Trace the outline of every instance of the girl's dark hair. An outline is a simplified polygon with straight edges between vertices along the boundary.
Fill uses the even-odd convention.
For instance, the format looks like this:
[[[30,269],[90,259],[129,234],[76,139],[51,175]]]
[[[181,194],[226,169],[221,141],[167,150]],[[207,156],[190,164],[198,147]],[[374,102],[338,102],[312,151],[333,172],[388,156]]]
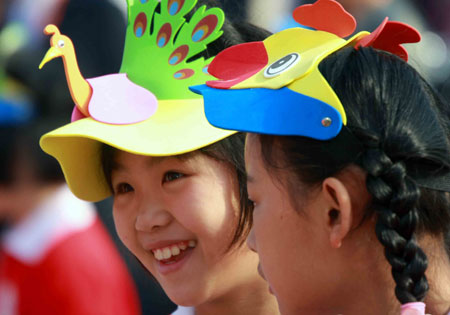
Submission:
[[[241,245],[245,240],[250,230],[252,218],[251,214],[253,209],[252,205],[249,201],[246,186],[246,179],[244,155],[245,138],[244,134],[238,133],[206,147],[199,149],[199,152],[217,160],[229,163],[235,170],[239,186],[240,200],[240,208],[238,222],[230,247],[236,244]],[[249,23],[243,21],[239,22],[230,22],[230,20],[226,19],[222,28],[224,32],[222,36],[208,46],[206,51],[192,58],[204,57],[206,58],[217,55],[221,51],[231,46],[251,41],[261,41],[271,35],[270,32]],[[112,162],[114,158],[114,149],[106,145],[102,146],[101,159],[104,175],[111,188],[111,180]],[[220,4],[214,0],[199,0],[195,7],[197,8],[205,4],[209,7],[220,7]]]
[[[376,234],[385,249],[385,255],[392,268],[392,274],[396,283],[395,294],[401,304],[423,300],[428,290],[428,284],[425,274],[428,262],[426,256],[416,241],[415,234],[426,233],[446,239],[446,247],[450,257],[450,193],[421,187],[421,181],[450,172],[449,128],[450,124],[449,108],[413,68],[396,56],[369,48],[346,48],[326,58],[318,67],[340,99],[346,111],[348,123],[336,138],[328,141],[320,141],[303,137],[286,137],[259,135],[263,160],[268,170],[273,172],[281,168],[294,172],[294,180],[286,183],[290,195],[294,200],[301,182],[307,187],[319,185],[325,178],[335,175],[351,164],[356,164],[367,172],[366,186],[373,199],[366,211],[365,218],[375,213],[377,217]]]

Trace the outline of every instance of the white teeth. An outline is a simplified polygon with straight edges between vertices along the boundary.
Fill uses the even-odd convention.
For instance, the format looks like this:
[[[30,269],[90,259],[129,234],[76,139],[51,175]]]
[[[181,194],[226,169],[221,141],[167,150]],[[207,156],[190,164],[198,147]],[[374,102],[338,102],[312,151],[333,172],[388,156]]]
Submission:
[[[154,253],[156,259],[158,260],[162,260],[163,258],[163,254],[161,250],[162,249],[157,249]]]
[[[196,245],[196,241],[192,240],[191,240],[187,242],[180,242],[179,244],[175,244],[168,247],[152,250],[153,253],[155,258],[160,261],[161,260],[166,260],[174,256],[176,256],[180,254],[180,253],[188,248],[194,248]]]
[[[174,256],[175,256],[180,254],[180,248],[177,246],[172,246],[171,249],[171,255]]]
[[[168,248],[164,248],[163,251],[163,255],[164,259],[169,259],[172,255],[171,250]]]

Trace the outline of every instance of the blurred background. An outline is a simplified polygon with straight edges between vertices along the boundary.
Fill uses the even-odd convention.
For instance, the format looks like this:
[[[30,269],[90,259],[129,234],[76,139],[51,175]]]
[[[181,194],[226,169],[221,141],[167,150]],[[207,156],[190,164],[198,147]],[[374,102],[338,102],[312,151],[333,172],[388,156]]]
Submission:
[[[0,128],[7,125],[12,116],[8,111],[11,106],[15,108],[14,121],[25,126],[31,122],[39,127],[40,134],[50,130],[64,122],[69,122],[73,104],[68,90],[61,58],[57,58],[39,72],[38,66],[49,47],[49,37],[45,36],[42,31],[45,26],[50,23],[58,25],[62,33],[69,36],[75,44],[80,70],[86,78],[118,72],[121,61],[126,22],[126,0],[0,0],[0,102],[8,105],[0,108]],[[410,53],[410,62],[445,98],[450,99],[450,64],[449,51],[450,37],[449,0],[340,0],[345,8],[357,18],[358,30],[374,30],[385,17],[410,24],[417,28],[423,36],[422,43],[406,46]],[[140,305],[143,314],[169,314],[176,308],[167,298],[157,284],[120,242],[114,229],[111,210],[111,199],[94,205],[98,216],[102,221],[128,269],[139,295]],[[292,10],[299,5],[315,1],[285,0],[220,0],[228,19],[239,21],[244,19],[273,32],[286,28],[298,26],[291,16]],[[0,214],[0,225],[4,232],[12,227]],[[44,155],[36,159],[37,163],[56,163]],[[3,144],[0,150],[5,155],[8,150]],[[8,137],[8,133],[0,133],[0,138]]]

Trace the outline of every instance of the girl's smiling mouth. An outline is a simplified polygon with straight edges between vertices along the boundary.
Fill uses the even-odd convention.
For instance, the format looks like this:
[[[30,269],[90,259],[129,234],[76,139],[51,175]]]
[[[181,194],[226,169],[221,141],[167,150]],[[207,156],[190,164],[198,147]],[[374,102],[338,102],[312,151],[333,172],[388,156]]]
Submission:
[[[163,262],[167,261],[169,262],[177,257],[181,254],[186,250],[190,248],[194,248],[196,245],[196,241],[194,240],[188,240],[190,241],[186,241],[180,242],[159,248],[155,248],[151,250],[157,260]]]
[[[187,259],[191,255],[193,250],[197,245],[197,241],[193,240],[183,241],[170,244],[162,246],[154,247],[151,250],[156,260],[158,269],[160,273],[164,275],[177,270],[182,267],[182,266]]]

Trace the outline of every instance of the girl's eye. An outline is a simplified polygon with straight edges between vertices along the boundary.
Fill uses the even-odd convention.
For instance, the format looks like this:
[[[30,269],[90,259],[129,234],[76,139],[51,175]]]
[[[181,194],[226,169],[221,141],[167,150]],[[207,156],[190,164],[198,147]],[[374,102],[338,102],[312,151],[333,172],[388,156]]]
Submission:
[[[184,177],[184,174],[178,172],[170,171],[168,172],[166,172],[163,177],[163,183],[168,182],[170,182],[181,178]]]
[[[115,189],[115,194],[123,194],[134,191],[134,189],[130,184],[126,183],[121,183],[117,185]]]

